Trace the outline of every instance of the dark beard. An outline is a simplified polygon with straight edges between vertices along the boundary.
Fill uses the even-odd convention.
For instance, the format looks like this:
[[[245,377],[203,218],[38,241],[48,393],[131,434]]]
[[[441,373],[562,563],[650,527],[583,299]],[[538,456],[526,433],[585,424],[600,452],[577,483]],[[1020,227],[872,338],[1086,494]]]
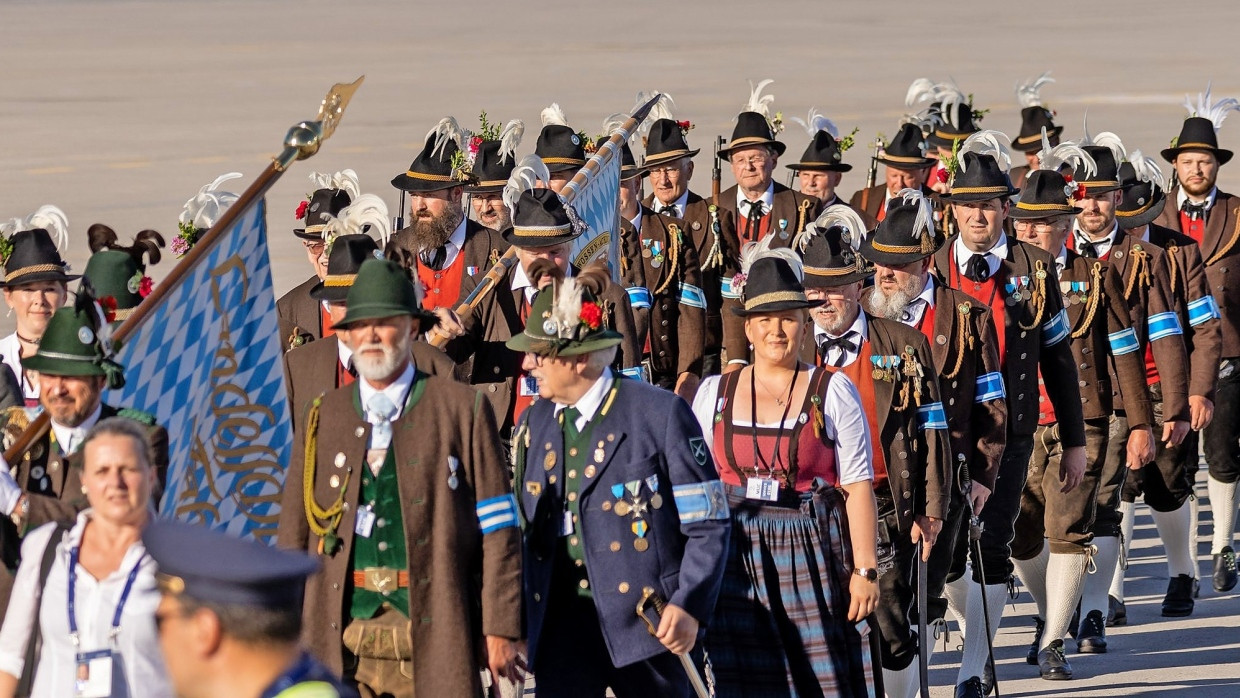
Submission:
[[[433,250],[443,246],[450,238],[463,217],[463,212],[456,209],[450,209],[440,216],[431,218],[413,218],[409,226],[393,234],[393,242],[398,246],[416,254],[428,250]]]
[[[1190,185],[1184,182],[1180,183],[1186,193],[1191,196],[1200,197],[1206,197],[1213,188],[1215,184],[1213,180],[1207,180],[1200,185],[1201,186]]]

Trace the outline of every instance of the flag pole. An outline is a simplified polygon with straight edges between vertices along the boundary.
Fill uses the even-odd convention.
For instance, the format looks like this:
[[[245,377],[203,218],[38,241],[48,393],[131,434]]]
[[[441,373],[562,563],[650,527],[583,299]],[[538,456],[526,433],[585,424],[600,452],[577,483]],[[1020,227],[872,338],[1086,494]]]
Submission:
[[[605,141],[565,187],[560,195],[566,205],[571,203],[601,169],[614,158],[620,157],[622,145],[627,142],[663,95],[659,93],[640,107]],[[510,247],[491,268],[465,300],[453,310],[460,318],[470,314],[494,288],[516,261],[516,247]],[[441,350],[450,340],[442,334],[433,333],[428,336],[428,342]],[[618,228],[614,234],[619,235]]]
[[[334,84],[321,103],[317,117],[314,121],[303,121],[289,129],[284,141],[284,148],[218,220],[197,242],[192,248],[113,333],[113,341],[119,345],[132,334],[176,284],[169,283],[189,272],[194,266],[236,222],[238,218],[263,196],[295,161],[307,159],[317,153],[322,143],[334,134],[353,95],[365,79],[361,76],[350,84]],[[5,461],[11,464],[24,455],[34,442],[46,434],[50,426],[50,415],[44,409],[3,453]]]

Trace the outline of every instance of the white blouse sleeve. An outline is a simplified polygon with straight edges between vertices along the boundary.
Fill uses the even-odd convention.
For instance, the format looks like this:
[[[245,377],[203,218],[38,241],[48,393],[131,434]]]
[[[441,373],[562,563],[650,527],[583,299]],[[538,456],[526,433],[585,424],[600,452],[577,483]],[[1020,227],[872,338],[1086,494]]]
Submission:
[[[715,375],[703,379],[700,383],[692,405],[692,410],[710,450],[716,464],[722,463],[721,454],[714,453],[714,418],[718,393],[721,380],[721,376]]]
[[[24,669],[27,647],[33,625],[37,621],[41,604],[36,602],[41,596],[38,586],[40,569],[45,549],[49,544],[54,545],[58,543],[49,541],[56,527],[56,523],[49,523],[28,533],[23,541],[21,553],[22,561],[16,573],[10,599],[17,602],[10,602],[0,632],[0,671],[20,678]]]
[[[873,479],[872,455],[869,428],[859,394],[853,382],[841,371],[829,380],[824,402],[825,432],[835,443],[837,462],[841,486]]]

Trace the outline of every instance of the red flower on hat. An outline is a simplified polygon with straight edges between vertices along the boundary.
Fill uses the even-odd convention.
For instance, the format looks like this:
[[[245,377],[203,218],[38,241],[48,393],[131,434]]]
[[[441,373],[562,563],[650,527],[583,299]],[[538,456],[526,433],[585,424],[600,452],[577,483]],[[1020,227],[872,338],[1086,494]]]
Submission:
[[[1066,183],[1071,184],[1075,181],[1074,180],[1073,177],[1071,173],[1064,173],[1063,176],[1065,180]]]
[[[693,124],[687,120],[682,121],[677,121],[677,126],[683,131],[681,132],[686,132],[694,128]]]
[[[118,306],[116,299],[110,295],[99,299],[100,306],[104,309],[107,322],[114,322],[116,319],[116,313]]]
[[[1087,197],[1087,192],[1086,187],[1082,184],[1077,184],[1077,185],[1073,194],[1073,198],[1077,200],[1082,200]]]
[[[941,183],[947,183],[950,176],[948,170],[944,168],[937,170],[935,176],[937,181]]]
[[[303,200],[299,205],[296,211],[296,220],[305,220],[306,212],[309,206],[309,200]]]
[[[143,276],[140,281],[138,293],[143,299],[150,295],[153,289],[153,280],[148,276]]]
[[[583,302],[580,314],[580,320],[592,330],[596,330],[601,326],[602,320],[602,310],[596,303],[590,302]]]
[[[483,142],[483,138],[480,136],[475,136],[470,140],[468,148],[471,155],[476,155],[480,147]]]

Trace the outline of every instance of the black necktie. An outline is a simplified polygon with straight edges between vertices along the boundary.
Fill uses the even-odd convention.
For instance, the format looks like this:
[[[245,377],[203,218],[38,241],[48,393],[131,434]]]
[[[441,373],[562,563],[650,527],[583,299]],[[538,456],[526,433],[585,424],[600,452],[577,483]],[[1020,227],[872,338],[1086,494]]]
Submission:
[[[1098,258],[1099,256],[1096,245],[1091,241],[1086,240],[1082,238],[1077,238],[1077,253],[1085,257]]]
[[[1207,210],[1205,205],[1209,202],[1196,203],[1186,200],[1181,207],[1181,211],[1188,214],[1191,220],[1204,220]]]
[[[987,281],[990,276],[990,269],[985,255],[976,253],[971,256],[966,265],[965,276],[974,282],[981,283]]]
[[[447,255],[446,245],[440,246],[431,250],[425,250],[421,253],[420,257],[423,264],[436,271],[441,271]]]
[[[663,215],[675,218],[679,218],[678,211],[678,206],[673,204],[663,206],[660,210],[659,213]]]
[[[850,330],[840,337],[830,337],[826,335],[820,335],[819,347],[820,353],[825,360],[831,347],[839,349],[839,354],[831,364],[835,367],[842,367],[849,352],[857,352],[858,348],[857,344],[853,339],[858,333]]]
[[[759,235],[761,220],[763,216],[763,204],[761,200],[755,201],[751,201],[745,200],[749,207],[746,235],[747,240],[757,240]]]

